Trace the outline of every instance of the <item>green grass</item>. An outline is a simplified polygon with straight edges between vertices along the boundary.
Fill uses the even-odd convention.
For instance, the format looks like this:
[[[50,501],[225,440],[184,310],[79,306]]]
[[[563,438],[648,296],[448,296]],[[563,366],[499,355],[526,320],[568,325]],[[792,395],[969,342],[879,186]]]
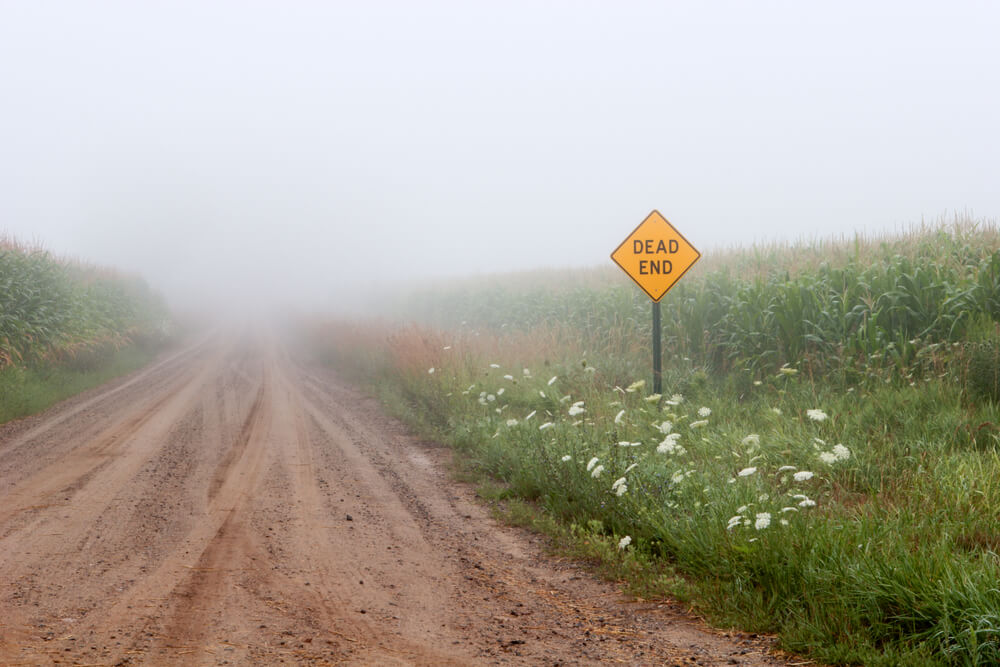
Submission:
[[[538,527],[600,562],[646,596],[679,594],[715,624],[777,634],[784,649],[828,663],[878,665],[1000,665],[1000,411],[994,397],[997,313],[986,297],[996,259],[993,228],[924,231],[922,236],[826,248],[843,266],[798,264],[808,249],[736,254],[672,292],[674,319],[666,317],[670,354],[664,372],[664,396],[649,400],[648,303],[614,282],[584,281],[585,287],[559,291],[530,281],[492,281],[479,304],[456,298],[462,289],[421,296],[434,328],[412,326],[386,331],[345,324],[314,327],[303,342],[331,363],[377,388],[387,405],[418,429],[455,447],[464,466],[514,512],[508,518]],[[756,262],[768,266],[766,274],[742,270]],[[859,298],[868,310],[850,319]]]
[[[39,364],[28,367],[7,367],[0,371],[0,423],[42,412],[60,401],[143,367],[152,361],[163,345],[141,344],[132,344],[117,350],[113,349],[86,363]]]

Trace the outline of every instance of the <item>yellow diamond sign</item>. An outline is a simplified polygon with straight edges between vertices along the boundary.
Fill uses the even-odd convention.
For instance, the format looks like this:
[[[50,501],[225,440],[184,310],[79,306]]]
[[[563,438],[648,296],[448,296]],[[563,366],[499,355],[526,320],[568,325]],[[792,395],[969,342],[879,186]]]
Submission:
[[[612,254],[611,258],[633,279],[654,302],[659,302],[666,293],[693,265],[700,257],[700,253],[655,209],[643,221],[622,243]]]

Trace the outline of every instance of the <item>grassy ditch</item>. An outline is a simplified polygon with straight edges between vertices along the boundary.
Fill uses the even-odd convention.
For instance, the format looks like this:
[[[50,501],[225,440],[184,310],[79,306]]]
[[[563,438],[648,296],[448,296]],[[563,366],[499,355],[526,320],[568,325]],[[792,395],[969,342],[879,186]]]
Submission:
[[[0,423],[41,412],[60,401],[143,367],[151,362],[163,346],[162,340],[157,342],[133,343],[121,348],[111,347],[99,354],[92,352],[87,362],[38,363],[25,367],[12,366],[0,370]]]
[[[716,624],[778,634],[783,648],[827,663],[878,665],[984,665],[1000,663],[1000,451],[1000,411],[988,392],[977,391],[973,375],[994,370],[975,356],[996,336],[995,314],[984,308],[969,315],[955,314],[951,326],[927,326],[913,314],[921,338],[908,340],[912,352],[896,356],[885,337],[882,349],[857,349],[803,322],[800,310],[782,311],[792,284],[815,284],[819,276],[840,274],[844,293],[868,293],[873,308],[883,296],[882,288],[859,287],[836,267],[826,266],[774,278],[771,291],[753,275],[736,282],[733,294],[754,287],[775,318],[798,328],[792,347],[775,337],[752,338],[763,353],[730,357],[716,353],[728,339],[715,327],[701,331],[703,354],[681,346],[666,364],[663,396],[648,395],[648,332],[626,318],[632,297],[616,302],[616,285],[566,291],[563,306],[588,326],[541,318],[530,306],[539,286],[526,283],[494,296],[488,319],[459,311],[449,315],[466,324],[380,328],[344,323],[311,326],[306,344],[342,370],[373,385],[394,410],[418,428],[453,445],[476,473],[497,481],[503,493],[590,550],[644,594],[679,594]],[[943,254],[922,264],[967,266],[926,300],[923,315],[936,322],[951,310],[939,302],[985,281],[992,236],[968,230],[929,230],[930,240],[906,238],[899,241],[926,253],[933,238]],[[900,247],[885,239],[879,245],[886,285],[903,283]],[[699,294],[732,269],[722,266],[692,279],[691,294]],[[980,259],[956,261],[956,246]],[[840,332],[855,337],[862,318]],[[596,301],[607,306],[583,315]]]

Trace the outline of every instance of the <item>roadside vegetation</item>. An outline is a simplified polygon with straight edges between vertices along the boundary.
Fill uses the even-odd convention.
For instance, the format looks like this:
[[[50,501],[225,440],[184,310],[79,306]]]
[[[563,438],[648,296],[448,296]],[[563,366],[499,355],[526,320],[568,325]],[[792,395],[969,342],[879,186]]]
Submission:
[[[676,596],[718,625],[778,634],[782,648],[826,663],[878,665],[1000,665],[1000,448],[1000,236],[994,224],[963,221],[890,237],[735,250],[702,260],[663,300],[665,366],[663,395],[650,395],[650,306],[639,289],[610,269],[579,273],[572,281],[557,273],[483,279],[407,296],[409,325],[326,322],[305,326],[309,347],[343,372],[374,387],[392,409],[426,434],[452,444],[491,498],[500,499],[580,552],[597,557],[642,596]]]
[[[76,262],[59,260],[43,250],[22,245],[4,238],[0,243],[0,422],[38,412],[57,401],[147,364],[166,340],[168,323],[165,303],[140,279]]]

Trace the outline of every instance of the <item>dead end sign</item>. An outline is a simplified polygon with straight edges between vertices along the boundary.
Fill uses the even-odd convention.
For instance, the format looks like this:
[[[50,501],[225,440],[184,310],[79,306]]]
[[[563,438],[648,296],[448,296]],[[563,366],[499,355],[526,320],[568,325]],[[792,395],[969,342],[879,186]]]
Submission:
[[[612,260],[624,270],[654,302],[658,302],[691,267],[700,257],[700,253],[658,211],[653,210],[611,255]]]

